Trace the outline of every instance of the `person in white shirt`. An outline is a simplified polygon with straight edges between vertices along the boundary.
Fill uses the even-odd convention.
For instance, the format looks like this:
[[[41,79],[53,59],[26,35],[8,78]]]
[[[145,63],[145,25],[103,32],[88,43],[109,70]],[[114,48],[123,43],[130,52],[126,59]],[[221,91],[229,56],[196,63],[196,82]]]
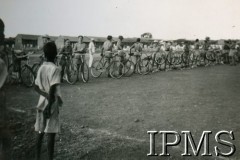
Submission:
[[[61,68],[55,65],[54,61],[57,55],[57,48],[55,42],[49,42],[44,45],[43,51],[44,49],[44,55],[46,59],[46,62],[43,62],[37,73],[37,76],[35,82],[35,88],[36,92],[40,95],[36,109],[37,113],[36,116],[35,131],[38,132],[36,152],[36,159],[38,160],[40,159],[42,142],[45,132],[48,136],[47,145],[48,155],[48,159],[51,160],[53,159],[54,151],[55,137],[56,133],[60,133],[59,111],[59,107],[62,106],[61,91],[60,92],[61,74]]]
[[[95,41],[94,38],[91,38],[91,40],[89,44],[89,49],[88,47],[89,51],[89,68],[93,67],[92,66],[93,60],[93,55],[95,52],[95,43],[94,45]]]

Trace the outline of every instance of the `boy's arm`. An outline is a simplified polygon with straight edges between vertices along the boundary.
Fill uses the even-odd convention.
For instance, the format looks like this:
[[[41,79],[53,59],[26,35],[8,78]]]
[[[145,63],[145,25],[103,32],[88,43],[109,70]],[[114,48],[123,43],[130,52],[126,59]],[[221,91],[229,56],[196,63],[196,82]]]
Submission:
[[[103,56],[104,47],[102,45],[101,52],[101,56]]]
[[[43,96],[47,99],[49,99],[49,95],[41,90],[40,90],[39,86],[35,85],[34,84],[34,88],[37,93]]]
[[[51,114],[51,109],[52,105],[55,101],[56,100],[57,100],[59,105],[61,106],[62,104],[63,103],[61,98],[60,95],[59,96],[57,92],[60,90],[58,90],[60,86],[59,84],[54,84],[54,85],[50,87],[49,95],[48,104],[45,110],[45,114],[46,118],[50,118]]]
[[[53,98],[53,103],[55,99],[56,100],[57,100],[59,105],[61,106],[63,103],[62,99],[61,98],[60,84],[56,84],[52,86],[51,85],[50,92],[50,97],[51,101],[50,99],[51,102]]]

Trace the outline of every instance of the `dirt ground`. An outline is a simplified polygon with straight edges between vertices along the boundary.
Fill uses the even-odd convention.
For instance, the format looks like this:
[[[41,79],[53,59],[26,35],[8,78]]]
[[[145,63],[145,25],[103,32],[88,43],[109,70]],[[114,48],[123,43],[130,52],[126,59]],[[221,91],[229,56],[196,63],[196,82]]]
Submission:
[[[74,85],[69,85],[65,83],[62,86],[62,92],[64,104],[60,112],[61,116],[62,132],[56,137],[55,155],[55,159],[60,160],[65,160],[91,159],[95,160],[108,159],[110,160],[171,159],[177,160],[182,159],[202,159],[213,160],[217,159],[236,160],[240,159],[240,119],[238,118],[240,111],[240,65],[236,66],[221,65],[221,66],[202,67],[189,70],[177,70],[166,72],[159,72],[144,76],[136,75],[119,79],[109,79],[104,76],[96,79],[91,78],[88,84],[80,82]],[[33,127],[35,119],[35,107],[38,101],[38,95],[34,92],[33,88],[26,88],[20,85],[7,86],[7,105],[9,112],[9,123],[12,134],[12,155],[14,160],[20,160],[33,159],[36,134]],[[163,131],[178,131],[178,133],[185,130],[190,130],[197,144],[203,131],[208,130],[212,131],[209,141],[210,153],[214,156],[203,157],[199,156],[183,157],[181,155],[184,151],[184,143],[183,135],[180,145],[173,147],[169,147],[170,157],[147,157],[149,150],[149,136],[146,132],[150,130]],[[214,151],[214,146],[218,146],[224,151],[229,152],[229,148],[225,148],[216,142],[214,138],[216,133],[221,130],[234,131],[235,140],[231,141],[228,136],[225,139],[232,142],[236,147],[236,151],[234,155],[230,157],[216,157]],[[156,152],[160,155],[162,147],[162,140],[159,133],[156,137]],[[43,159],[46,159],[46,141],[42,150]],[[204,151],[202,148],[200,154]]]

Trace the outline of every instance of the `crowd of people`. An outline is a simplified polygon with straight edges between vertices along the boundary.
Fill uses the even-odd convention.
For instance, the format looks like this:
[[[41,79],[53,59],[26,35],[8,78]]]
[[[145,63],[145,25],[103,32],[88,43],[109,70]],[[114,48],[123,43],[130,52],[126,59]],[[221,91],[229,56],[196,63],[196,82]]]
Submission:
[[[236,41],[228,40],[224,41],[224,44],[212,44],[208,36],[202,43],[197,38],[195,42],[187,41],[178,42],[170,41],[162,41],[154,40],[150,45],[142,44],[140,38],[137,38],[136,42],[132,46],[128,47],[124,44],[124,36],[119,36],[117,41],[113,41],[113,37],[109,35],[101,48],[101,56],[104,56],[105,59],[109,64],[114,54],[117,54],[122,63],[127,56],[132,56],[132,60],[135,65],[140,58],[145,53],[151,54],[152,58],[152,66],[156,65],[156,58],[159,58],[159,54],[160,55],[171,60],[175,56],[182,56],[185,60],[185,66],[190,67],[194,67],[199,66],[202,60],[205,66],[209,65],[207,55],[214,57],[214,63],[219,64],[226,64],[235,65],[239,62],[240,58],[240,43]],[[81,34],[78,38],[78,43],[76,43],[74,47],[71,46],[69,39],[65,39],[65,43],[64,47],[60,50],[59,55],[62,55],[60,62],[60,64],[62,67],[62,78],[64,74],[63,73],[69,58],[73,56],[74,63],[79,64],[84,60],[81,58],[85,58],[85,54],[89,51],[89,68],[91,68],[93,62],[95,51],[94,39],[92,38],[88,46],[83,42],[83,37]],[[166,71],[167,62],[164,62],[164,68]]]

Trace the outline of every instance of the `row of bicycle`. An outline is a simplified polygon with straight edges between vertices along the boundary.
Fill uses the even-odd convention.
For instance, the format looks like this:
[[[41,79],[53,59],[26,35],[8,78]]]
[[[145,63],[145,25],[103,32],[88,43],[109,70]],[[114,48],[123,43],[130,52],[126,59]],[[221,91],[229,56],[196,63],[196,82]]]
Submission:
[[[192,50],[188,53],[182,51],[174,52],[170,51],[148,52],[142,52],[138,54],[130,53],[126,53],[124,57],[117,54],[117,52],[110,57],[101,56],[99,57],[96,53],[95,60],[90,68],[86,60],[85,54],[81,54],[81,60],[79,64],[74,63],[74,58],[70,56],[67,60],[67,64],[65,68],[65,74],[64,79],[70,84],[74,84],[81,79],[85,83],[89,81],[90,76],[95,77],[95,78],[100,77],[104,72],[108,76],[114,78],[128,77],[136,73],[143,75],[148,74],[155,70],[165,69],[172,66],[177,67],[185,66],[198,65],[210,63],[214,63],[220,60],[221,58],[224,59],[224,53],[220,50],[211,50],[207,51],[201,50],[198,52]],[[9,75],[6,83],[22,82],[25,86],[29,87],[33,86],[36,75],[39,68],[44,61],[43,56],[40,56],[40,60],[32,65],[29,65],[29,56],[31,53],[18,59],[15,63],[10,64],[8,68]],[[61,57],[59,55],[56,60],[56,64],[59,65]]]
[[[81,79],[85,82],[89,81],[89,77],[90,73],[94,78],[100,77],[104,72],[108,76],[114,78],[128,77],[135,73],[142,74],[140,75],[145,75],[157,70],[164,69],[172,67],[172,66],[177,67],[197,65],[204,65],[217,62],[219,59],[224,58],[219,50],[208,50],[210,51],[199,50],[199,52],[194,52],[196,51],[192,50],[188,53],[182,52],[161,51],[157,52],[141,52],[140,54],[128,53],[123,57],[117,54],[117,52],[112,54],[112,56],[110,57],[101,56],[99,60],[97,57],[89,69],[83,54],[81,65],[80,63],[78,67],[74,63],[70,57],[68,65],[69,64],[65,73],[67,82],[70,84],[76,84],[77,80]]]

